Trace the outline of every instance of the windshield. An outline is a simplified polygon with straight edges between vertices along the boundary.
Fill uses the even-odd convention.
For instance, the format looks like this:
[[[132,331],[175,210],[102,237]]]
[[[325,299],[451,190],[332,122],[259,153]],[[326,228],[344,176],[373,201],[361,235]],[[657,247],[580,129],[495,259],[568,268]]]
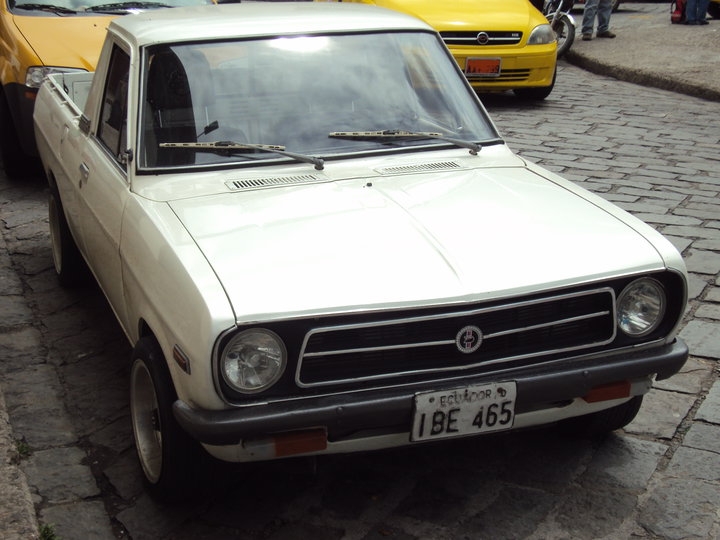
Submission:
[[[9,0],[8,4],[11,9],[20,9],[30,11],[53,13],[62,15],[79,14],[119,14],[130,13],[152,9],[212,4],[214,0],[178,0],[134,1],[86,0]]]
[[[140,121],[139,169],[150,169],[288,160],[288,156],[262,147],[270,146],[313,160],[358,153],[379,152],[413,147],[434,149],[455,143],[493,141],[499,138],[472,91],[468,87],[438,38],[432,33],[404,32],[300,37],[164,46],[155,46],[146,50],[144,76],[146,87]],[[376,131],[390,132],[396,136],[374,136]]]

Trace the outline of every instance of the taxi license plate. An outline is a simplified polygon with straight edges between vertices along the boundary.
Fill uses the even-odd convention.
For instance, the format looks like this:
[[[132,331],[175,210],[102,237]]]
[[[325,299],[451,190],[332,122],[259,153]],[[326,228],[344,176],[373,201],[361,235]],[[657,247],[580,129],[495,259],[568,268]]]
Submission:
[[[469,58],[466,60],[465,73],[467,77],[496,77],[500,75],[501,71],[501,58]]]
[[[415,409],[411,437],[411,441],[424,441],[505,430],[512,428],[514,421],[517,389],[514,381],[477,385],[446,391],[420,393],[414,396]]]

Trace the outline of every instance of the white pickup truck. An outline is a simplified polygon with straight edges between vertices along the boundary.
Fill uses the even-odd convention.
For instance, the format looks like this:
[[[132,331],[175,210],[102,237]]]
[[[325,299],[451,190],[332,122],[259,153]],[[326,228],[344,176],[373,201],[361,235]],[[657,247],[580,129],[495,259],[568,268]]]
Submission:
[[[511,153],[436,32],[417,19],[375,7],[350,3],[250,3],[167,10],[113,20],[95,72],[51,75],[40,88],[34,113],[37,143],[49,183],[49,218],[55,268],[62,284],[75,285],[92,271],[133,347],[130,383],[131,418],[139,457],[151,493],[165,499],[192,494],[204,453],[233,462],[384,448],[568,421],[589,430],[617,430],[632,420],[654,380],[670,377],[683,366],[689,350],[675,335],[686,305],[687,275],[680,253],[659,233],[608,202]]]

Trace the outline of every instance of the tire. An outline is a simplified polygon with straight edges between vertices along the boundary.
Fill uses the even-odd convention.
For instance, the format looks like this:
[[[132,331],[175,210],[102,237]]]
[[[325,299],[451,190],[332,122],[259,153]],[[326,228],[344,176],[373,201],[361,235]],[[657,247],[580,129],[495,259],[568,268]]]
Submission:
[[[555,21],[553,28],[557,37],[558,46],[557,47],[557,54],[558,58],[562,57],[573,44],[575,36],[575,26],[566,14],[561,14]]]
[[[640,395],[632,398],[625,403],[608,409],[587,415],[571,419],[566,422],[566,426],[572,433],[584,436],[600,436],[622,428],[628,425],[637,415],[641,407],[644,396]]]
[[[51,185],[48,198],[48,211],[51,246],[54,266],[58,280],[63,287],[74,288],[83,285],[88,281],[89,271],[79,250],[73,238],[66,220],[59,194],[55,186]]]
[[[199,444],[180,428],[173,415],[172,408],[176,395],[162,351],[154,338],[145,337],[139,340],[133,351],[130,384],[130,398],[131,418],[137,454],[144,476],[147,490],[152,497],[162,502],[176,502],[192,498],[197,492],[201,470],[202,450]]]
[[[25,176],[29,176],[30,169],[29,159],[22,150],[18,140],[14,122],[12,118],[8,104],[4,94],[0,92],[0,156],[2,160],[6,176],[11,179],[17,179]]]
[[[518,98],[529,101],[541,101],[548,97],[553,90],[556,79],[557,70],[555,70],[551,84],[546,87],[520,88],[512,90]]]

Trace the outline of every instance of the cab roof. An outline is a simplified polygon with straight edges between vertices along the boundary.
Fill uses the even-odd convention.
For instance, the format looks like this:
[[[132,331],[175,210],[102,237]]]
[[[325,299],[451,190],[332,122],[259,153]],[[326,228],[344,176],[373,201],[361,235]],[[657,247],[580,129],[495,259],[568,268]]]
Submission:
[[[255,2],[249,3],[214,5],[155,10],[113,19],[108,28],[138,47],[161,43],[171,43],[232,38],[318,33],[399,30],[434,30],[423,22],[410,16],[382,8],[367,5],[343,3],[285,2]]]

